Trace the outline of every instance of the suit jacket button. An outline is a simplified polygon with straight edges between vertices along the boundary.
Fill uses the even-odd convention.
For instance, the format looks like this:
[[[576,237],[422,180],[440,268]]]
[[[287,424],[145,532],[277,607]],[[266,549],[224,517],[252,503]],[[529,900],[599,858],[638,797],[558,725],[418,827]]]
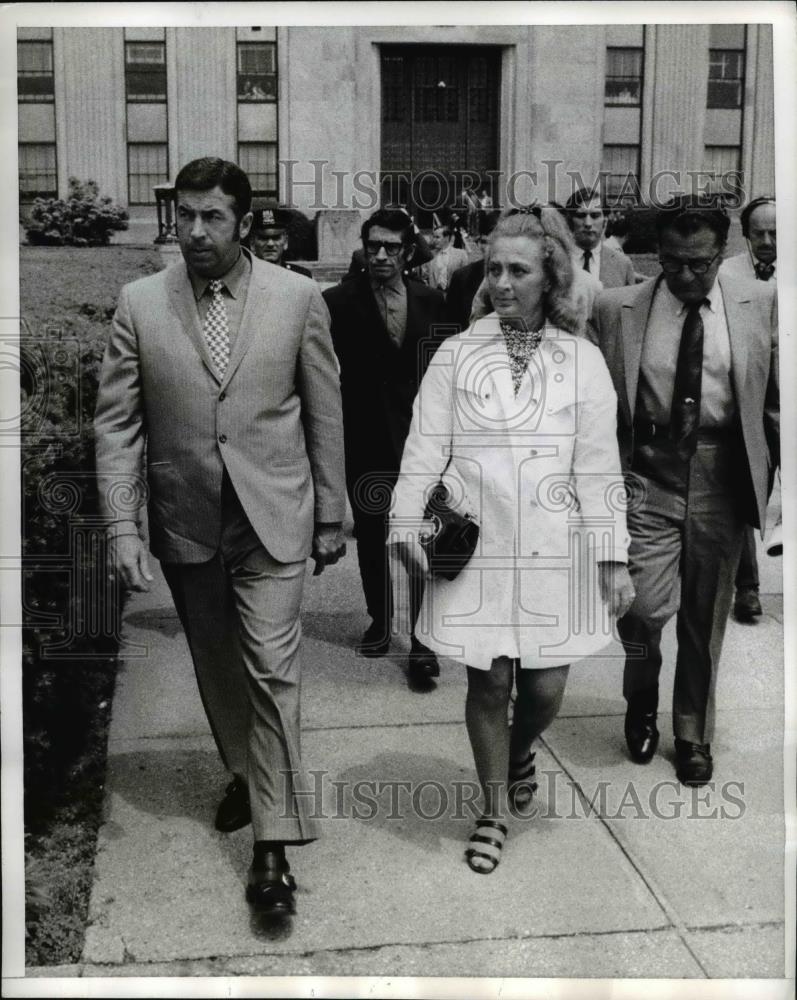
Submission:
[[[227,436],[224,434],[220,434],[218,438],[219,442],[223,444],[227,442]]]
[[[224,401],[226,398],[226,393],[227,392],[223,391],[219,394],[218,400],[219,398],[219,401]]]

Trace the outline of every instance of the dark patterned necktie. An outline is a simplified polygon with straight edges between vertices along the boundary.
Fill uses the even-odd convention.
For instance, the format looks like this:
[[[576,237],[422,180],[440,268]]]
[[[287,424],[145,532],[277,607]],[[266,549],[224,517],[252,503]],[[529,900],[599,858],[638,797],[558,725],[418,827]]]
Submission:
[[[590,274],[590,264],[592,257],[592,251],[587,248],[584,252],[583,270]]]
[[[212,297],[203,326],[203,331],[213,363],[223,378],[229,361],[230,347],[228,320],[222,292],[225,283],[219,279],[214,279],[209,282],[209,287]]]
[[[755,262],[755,271],[757,280],[768,281],[774,273],[774,264],[769,264],[762,261]]]
[[[670,437],[681,460],[688,461],[696,450],[700,413],[703,358],[703,339],[704,329],[700,311],[701,306],[709,302],[705,299],[689,306],[682,330],[676,369],[670,419]]]

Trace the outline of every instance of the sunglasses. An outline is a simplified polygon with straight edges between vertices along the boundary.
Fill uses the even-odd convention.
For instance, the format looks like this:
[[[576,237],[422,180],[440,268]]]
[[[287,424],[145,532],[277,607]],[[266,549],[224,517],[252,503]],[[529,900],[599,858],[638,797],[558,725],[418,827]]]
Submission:
[[[370,255],[375,256],[379,253],[380,249],[384,249],[387,256],[394,257],[399,254],[403,247],[403,243],[399,242],[388,242],[372,240],[368,240],[365,244],[366,252]]]

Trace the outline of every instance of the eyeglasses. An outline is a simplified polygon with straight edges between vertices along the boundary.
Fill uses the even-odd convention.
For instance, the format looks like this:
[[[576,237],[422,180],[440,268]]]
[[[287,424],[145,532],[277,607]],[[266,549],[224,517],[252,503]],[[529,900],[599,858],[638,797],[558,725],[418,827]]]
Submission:
[[[685,265],[695,275],[701,275],[706,273],[722,251],[720,250],[709,260],[702,259],[680,260],[672,258],[659,258],[659,262],[665,274],[678,274]]]
[[[365,248],[367,253],[372,256],[378,255],[380,249],[384,249],[387,256],[394,257],[398,255],[402,249],[404,243],[398,242],[388,242],[372,240],[368,240],[365,244]]]

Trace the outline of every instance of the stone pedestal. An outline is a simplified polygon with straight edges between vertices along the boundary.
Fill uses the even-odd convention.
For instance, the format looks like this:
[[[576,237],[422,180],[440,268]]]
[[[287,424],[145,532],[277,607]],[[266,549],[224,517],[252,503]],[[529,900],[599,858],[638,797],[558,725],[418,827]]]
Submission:
[[[319,261],[328,262],[349,262],[354,249],[360,245],[361,216],[357,210],[326,209],[319,211],[316,217],[316,231]]]

